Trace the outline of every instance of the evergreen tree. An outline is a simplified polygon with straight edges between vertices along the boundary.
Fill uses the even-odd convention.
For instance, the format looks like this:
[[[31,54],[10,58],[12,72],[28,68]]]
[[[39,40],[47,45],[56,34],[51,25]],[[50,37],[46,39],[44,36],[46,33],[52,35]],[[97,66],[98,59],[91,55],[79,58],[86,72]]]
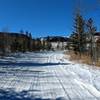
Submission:
[[[76,54],[76,52],[79,52],[80,54],[81,57],[81,53],[85,52],[84,51],[84,49],[85,37],[86,39],[84,29],[85,22],[82,16],[78,13],[77,13],[75,18],[75,22],[74,25],[75,23],[74,28],[75,29],[72,36],[73,47]]]
[[[32,51],[32,36],[30,32],[29,35],[29,51]]]
[[[89,41],[90,45],[90,51],[89,49],[92,60],[94,60],[95,56],[95,47],[94,49],[95,45],[94,34],[96,31],[96,27],[94,27],[94,23],[92,19],[91,17],[87,22],[86,25],[87,25],[88,33],[89,38],[88,38],[90,42]]]
[[[47,50],[51,50],[51,48],[50,37],[48,35],[47,40]]]

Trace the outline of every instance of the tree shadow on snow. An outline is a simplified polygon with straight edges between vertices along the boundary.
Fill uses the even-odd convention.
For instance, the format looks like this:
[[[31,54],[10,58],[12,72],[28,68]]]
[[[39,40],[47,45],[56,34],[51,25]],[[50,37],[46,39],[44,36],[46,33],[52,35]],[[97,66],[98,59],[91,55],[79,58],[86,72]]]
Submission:
[[[63,65],[69,65],[69,63],[58,63],[60,62],[56,63],[33,63],[29,62],[17,63],[6,62],[5,64],[5,62],[1,62],[0,65],[4,66],[2,65],[6,66],[4,65],[15,66],[36,66],[34,67],[43,66],[50,66]]]
[[[52,99],[48,98],[46,99],[38,98],[37,98],[34,96],[29,95],[29,92],[31,91],[28,91],[16,92],[12,89],[4,89],[6,90],[1,89],[0,92],[0,100],[67,100],[65,98],[61,97],[54,99],[50,98]],[[35,91],[37,90],[32,90]]]

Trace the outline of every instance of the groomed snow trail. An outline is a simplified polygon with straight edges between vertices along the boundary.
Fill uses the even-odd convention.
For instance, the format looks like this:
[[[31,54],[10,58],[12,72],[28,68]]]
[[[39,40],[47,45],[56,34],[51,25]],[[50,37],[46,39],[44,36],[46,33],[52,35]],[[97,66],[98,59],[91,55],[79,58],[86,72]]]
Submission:
[[[5,58],[0,64],[0,100],[31,100],[40,99],[47,100],[45,99],[56,100],[100,100],[100,92],[90,81],[88,82],[91,76],[91,72],[88,69],[86,70],[80,66],[78,68],[80,69],[74,69],[78,67],[75,67],[80,65],[75,64],[70,61],[66,59],[64,59],[64,54],[61,52],[48,52],[42,53],[44,52],[40,53],[31,53],[19,54],[17,57],[10,59]],[[78,74],[78,70],[81,72],[79,73]],[[6,99],[9,98],[11,99]]]

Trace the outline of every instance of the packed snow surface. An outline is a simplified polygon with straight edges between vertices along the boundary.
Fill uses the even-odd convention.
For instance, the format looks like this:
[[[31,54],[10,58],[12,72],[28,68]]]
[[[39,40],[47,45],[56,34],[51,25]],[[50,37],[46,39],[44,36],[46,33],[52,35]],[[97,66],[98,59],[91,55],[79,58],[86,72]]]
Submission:
[[[69,58],[64,59],[66,55],[62,52],[59,51],[55,52],[46,52],[28,53],[30,52],[24,53],[20,53],[12,54],[11,56],[2,58],[0,60],[0,100],[100,100],[100,69],[94,68],[93,66],[89,66],[84,64],[79,64],[75,62],[70,61]]]

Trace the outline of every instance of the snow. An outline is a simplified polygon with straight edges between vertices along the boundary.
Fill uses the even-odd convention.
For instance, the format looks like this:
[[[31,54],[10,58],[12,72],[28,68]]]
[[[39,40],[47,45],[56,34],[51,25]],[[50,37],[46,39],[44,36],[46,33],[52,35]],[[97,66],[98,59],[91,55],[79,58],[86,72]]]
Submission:
[[[100,69],[98,68],[93,68],[93,66],[91,66],[83,64],[79,64],[75,62],[73,62],[69,60],[69,56],[65,55],[62,51],[58,51],[54,52],[37,52],[29,53],[31,52],[23,53],[18,53],[12,54],[8,57],[4,57],[3,59],[0,59],[0,100],[8,100],[9,97],[10,99],[11,100],[36,100],[34,99],[47,100],[100,100],[100,84],[99,86],[100,80]],[[67,56],[67,59],[65,59],[65,56]]]
[[[99,97],[100,97],[100,93],[99,90],[98,92],[96,88],[89,84],[84,84],[84,83],[80,81],[75,79],[75,82],[79,84],[79,85],[84,87],[90,91],[94,96]]]

